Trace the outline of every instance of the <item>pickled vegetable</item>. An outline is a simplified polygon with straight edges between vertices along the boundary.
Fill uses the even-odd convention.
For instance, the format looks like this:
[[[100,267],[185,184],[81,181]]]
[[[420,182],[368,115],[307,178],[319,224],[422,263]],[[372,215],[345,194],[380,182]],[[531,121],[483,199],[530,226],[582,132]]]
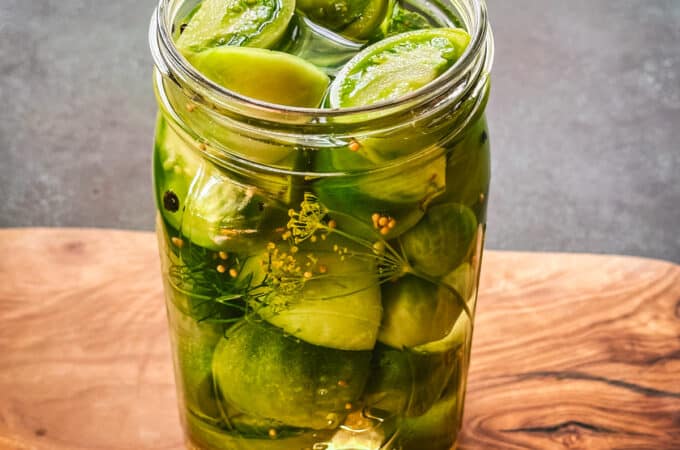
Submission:
[[[270,48],[279,42],[284,35],[295,8],[295,0],[204,0],[188,22],[177,40],[178,47],[188,54],[219,46],[245,46],[265,48]]]
[[[329,29],[340,33],[345,36],[357,39],[366,39],[375,31],[382,22],[388,10],[388,0],[299,0],[296,6],[315,22]]]
[[[471,38],[464,30],[449,28],[437,28],[409,32],[396,35],[369,46],[347,63],[332,84],[329,98],[331,107],[348,107],[363,106],[398,98],[423,87],[435,79],[453,64],[462,54]]]
[[[193,56],[191,60],[195,67],[214,82],[245,96],[275,104],[302,107],[315,107],[319,105],[329,84],[329,77],[315,66],[298,57],[281,52],[263,49],[234,47],[227,46],[204,51]]]
[[[404,415],[408,417],[420,416],[430,409],[441,396],[447,387],[455,373],[455,363],[459,346],[452,347],[445,352],[429,353],[408,349],[396,349],[380,344],[375,349],[371,373],[365,393],[365,402],[371,408],[384,411],[388,415]]]
[[[439,287],[428,281],[412,276],[407,276],[401,279],[384,284],[382,292],[383,296],[384,315],[378,339],[383,343],[395,348],[413,347],[444,338],[451,330],[462,311],[461,307],[448,289]]]
[[[490,168],[490,158],[489,139],[486,121],[483,117],[469,127],[463,138],[454,145],[447,162],[446,181],[448,188],[446,195],[441,196],[437,201],[462,203],[477,213],[479,218],[484,218],[486,207],[486,198],[489,190]]]
[[[400,238],[407,256],[415,268],[435,277],[443,276],[453,271],[465,258],[471,251],[477,229],[477,219],[473,212],[463,205],[452,203],[431,206],[423,219],[411,230]]]
[[[382,315],[375,256],[359,249],[350,241],[331,234],[327,240],[307,241],[298,245],[278,245],[268,253],[268,269],[283,279],[289,270],[282,272],[279,266],[294,264],[293,272],[299,266],[301,275],[299,287],[280,285],[253,307],[255,312],[270,323],[279,327],[289,334],[311,344],[342,350],[371,350],[375,344]]]
[[[330,438],[330,431],[304,430],[288,430],[281,432],[274,428],[270,428],[260,435],[254,435],[227,428],[208,424],[196,417],[189,415],[186,420],[188,434],[192,441],[203,448],[214,450],[284,450],[312,448],[318,442],[322,442]]]
[[[267,200],[257,196],[253,190],[236,184],[212,164],[200,156],[198,147],[182,139],[178,133],[168,126],[164,120],[160,119],[157,128],[156,150],[154,154],[154,174],[157,203],[164,219],[172,226],[194,243],[202,247],[213,249],[228,247],[229,242],[252,233],[257,229],[265,214],[259,205]]]
[[[363,391],[369,372],[371,353],[366,351],[346,351],[315,346],[288,335],[281,330],[265,322],[252,319],[233,326],[217,346],[213,360],[213,371],[218,391],[224,402],[247,414],[257,417],[272,419],[287,425],[317,429],[331,429],[337,427],[347,413],[346,405],[356,401]]]
[[[223,324],[206,322],[197,322],[174,308],[169,306],[168,310],[169,322],[175,332],[172,337],[173,344],[176,354],[176,363],[178,372],[182,374],[180,390],[187,408],[195,415],[202,418],[210,423],[218,423],[220,419],[220,412],[217,399],[213,389],[212,364],[213,351],[223,335],[225,328]]]
[[[454,391],[450,393],[446,393],[444,397],[432,406],[426,413],[419,417],[407,418],[403,423],[401,432],[403,447],[404,450],[450,450],[454,444],[457,434],[457,430],[451,427],[451,423],[455,423],[458,413],[458,398]]]

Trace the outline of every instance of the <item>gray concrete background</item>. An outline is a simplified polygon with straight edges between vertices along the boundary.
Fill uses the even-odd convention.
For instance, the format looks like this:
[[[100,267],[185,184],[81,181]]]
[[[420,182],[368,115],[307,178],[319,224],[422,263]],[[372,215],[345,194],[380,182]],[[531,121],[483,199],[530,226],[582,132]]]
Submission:
[[[493,178],[489,223],[488,247],[499,249],[545,250],[630,254],[680,261],[680,0],[572,0],[488,0],[497,46],[492,99],[489,108],[493,156]],[[151,63],[145,33],[155,0],[0,0],[0,226],[84,226],[151,229],[153,214],[150,180],[150,155],[155,107],[150,82]]]

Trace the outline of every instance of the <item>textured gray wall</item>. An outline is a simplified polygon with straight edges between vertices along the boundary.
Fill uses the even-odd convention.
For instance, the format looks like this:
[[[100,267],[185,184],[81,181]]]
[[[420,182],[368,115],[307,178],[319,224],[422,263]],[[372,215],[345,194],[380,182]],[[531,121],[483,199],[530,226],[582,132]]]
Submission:
[[[492,100],[489,107],[493,153],[493,178],[488,241],[490,248],[621,253],[663,258],[680,262],[680,6],[678,0],[611,0],[603,1],[489,0],[497,47]],[[150,183],[150,156],[154,110],[146,32],[154,0],[87,1],[83,0],[1,0],[0,11],[0,226],[87,226],[151,229],[153,214]]]

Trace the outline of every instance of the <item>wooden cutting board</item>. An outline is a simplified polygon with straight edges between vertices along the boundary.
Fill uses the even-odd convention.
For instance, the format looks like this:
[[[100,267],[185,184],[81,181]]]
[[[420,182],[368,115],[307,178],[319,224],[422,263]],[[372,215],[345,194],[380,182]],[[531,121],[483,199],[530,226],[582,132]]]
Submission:
[[[487,252],[484,262],[462,443],[462,449],[680,449],[680,265],[639,258],[588,255]],[[149,233],[83,229],[0,230],[0,449],[183,449],[177,414],[155,238]]]

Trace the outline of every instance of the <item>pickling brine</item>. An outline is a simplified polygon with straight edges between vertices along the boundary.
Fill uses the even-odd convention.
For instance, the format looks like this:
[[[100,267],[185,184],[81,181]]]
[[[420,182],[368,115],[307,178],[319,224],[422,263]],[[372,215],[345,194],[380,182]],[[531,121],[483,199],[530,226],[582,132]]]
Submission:
[[[152,22],[150,38],[155,62],[154,84],[159,105],[153,159],[154,188],[157,207],[157,229],[181,416],[189,448],[204,450],[448,450],[456,445],[461,424],[486,217],[490,173],[489,140],[484,110],[488,98],[492,43],[484,5],[478,0],[447,3],[382,0],[205,0],[201,2],[162,0]]]

